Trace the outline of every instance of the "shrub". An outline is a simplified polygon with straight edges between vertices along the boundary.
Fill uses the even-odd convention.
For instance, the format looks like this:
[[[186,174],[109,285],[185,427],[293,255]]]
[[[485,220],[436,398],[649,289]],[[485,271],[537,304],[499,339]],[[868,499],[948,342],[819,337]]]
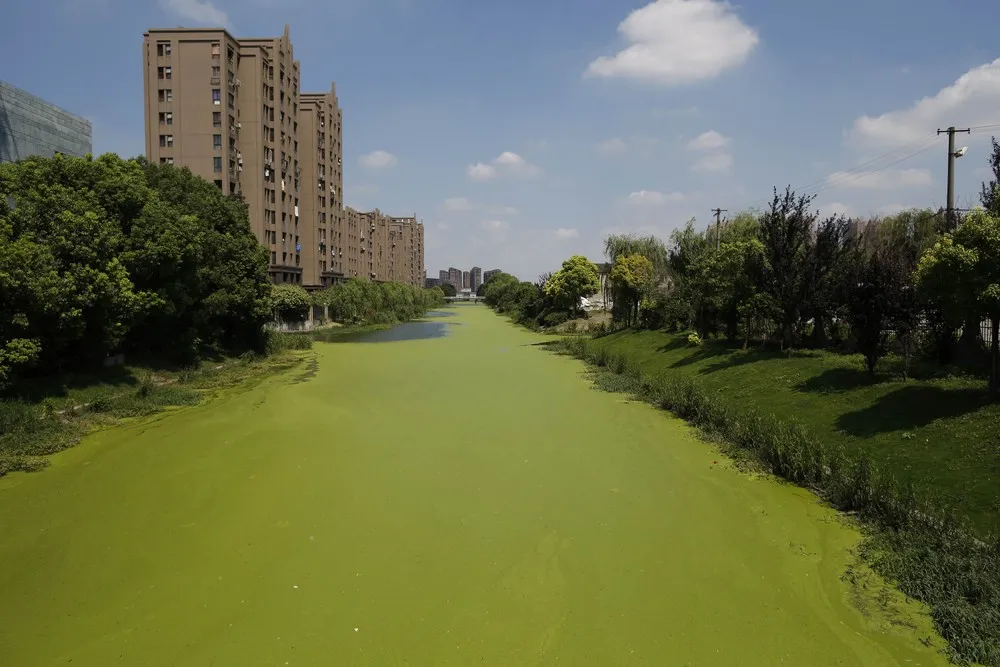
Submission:
[[[558,326],[568,321],[569,317],[566,312],[558,311],[554,311],[546,314],[543,318],[542,322],[545,326],[550,327]]]
[[[687,336],[687,341],[690,346],[699,346],[702,344],[702,340],[700,336],[696,333],[692,333]]]
[[[284,322],[301,322],[307,319],[312,302],[307,291],[300,286],[289,284],[277,284],[272,287],[272,305],[276,318]]]

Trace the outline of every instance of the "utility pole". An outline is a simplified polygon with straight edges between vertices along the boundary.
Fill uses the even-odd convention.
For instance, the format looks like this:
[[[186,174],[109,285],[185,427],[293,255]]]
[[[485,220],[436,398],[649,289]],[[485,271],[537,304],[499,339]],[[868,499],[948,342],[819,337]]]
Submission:
[[[955,144],[955,133],[964,133],[971,134],[971,129],[958,130],[953,125],[946,130],[937,129],[937,135],[947,133],[949,137],[948,158],[947,208],[946,216],[949,230],[954,229],[957,225],[954,214],[955,208],[954,196],[955,186],[955,159],[965,154],[965,148],[960,151],[956,151]]]
[[[712,210],[716,217],[716,246],[717,250],[720,246],[721,240],[721,214],[729,211],[726,209],[717,208]]]

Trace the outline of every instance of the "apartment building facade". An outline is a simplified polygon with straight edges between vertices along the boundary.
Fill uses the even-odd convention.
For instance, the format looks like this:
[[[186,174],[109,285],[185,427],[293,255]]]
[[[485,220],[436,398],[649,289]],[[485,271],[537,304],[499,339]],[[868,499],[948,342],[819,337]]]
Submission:
[[[252,230],[269,253],[269,273],[273,282],[299,284],[309,288],[322,288],[349,277],[424,285],[424,228],[416,218],[393,218],[378,211],[362,212],[343,206],[343,118],[334,83],[326,92],[300,92],[301,67],[295,58],[288,25],[280,37],[236,38],[223,28],[150,29],[143,37],[146,153],[150,162],[189,167],[193,173],[216,184],[225,193],[242,195],[247,203]]]
[[[268,251],[271,280],[321,288],[339,278],[333,255],[320,256],[324,237],[328,254],[334,228],[343,217],[329,208],[340,209],[341,116],[334,92],[310,95],[306,113],[300,109],[300,70],[287,25],[281,37],[237,38],[224,29],[151,29],[145,33],[143,46],[146,155],[150,162],[188,167],[195,174],[216,184],[224,193],[241,194],[247,203],[252,230]],[[336,183],[336,199],[324,190],[325,203],[320,201],[317,173]],[[317,149],[316,136],[335,134],[329,148]],[[308,148],[300,154],[300,133],[309,132]],[[303,178],[301,158],[309,158],[309,179]],[[309,116],[307,127],[300,127],[300,114]],[[332,122],[332,133],[325,126],[316,127],[316,122]],[[309,219],[301,216],[308,200]],[[316,224],[326,213],[326,227]]]
[[[470,270],[470,289],[475,293],[482,284],[482,271],[481,267],[472,267]]]

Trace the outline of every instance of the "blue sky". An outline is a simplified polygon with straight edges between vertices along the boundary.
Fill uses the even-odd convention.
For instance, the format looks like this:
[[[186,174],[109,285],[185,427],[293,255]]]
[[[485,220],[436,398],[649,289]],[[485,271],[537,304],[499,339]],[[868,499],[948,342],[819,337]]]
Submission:
[[[610,232],[650,232],[665,236],[692,216],[705,226],[715,206],[734,210],[766,200],[773,185],[819,190],[820,211],[866,214],[945,203],[946,142],[932,134],[939,127],[1000,125],[1000,5],[993,0],[745,0],[741,5],[699,0],[289,0],[39,0],[6,4],[0,15],[0,77],[92,120],[95,151],[134,155],[143,151],[141,41],[146,28],[225,24],[238,36],[277,35],[288,22],[297,58],[302,62],[303,90],[324,90],[335,80],[344,111],[345,185],[347,204],[403,215],[417,214],[426,224],[428,276],[447,266],[502,268],[530,280],[576,252],[600,259],[603,238]],[[986,168],[990,127],[958,139],[971,149],[957,164],[958,205],[973,205]]]

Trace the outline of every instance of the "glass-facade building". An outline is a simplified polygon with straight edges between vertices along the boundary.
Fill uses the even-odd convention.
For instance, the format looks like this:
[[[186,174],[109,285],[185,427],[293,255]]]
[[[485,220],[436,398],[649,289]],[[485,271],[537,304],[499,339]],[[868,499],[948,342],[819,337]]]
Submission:
[[[32,156],[51,157],[57,153],[79,157],[92,153],[92,130],[90,122],[79,116],[68,112],[6,82],[0,80],[0,162],[16,161]]]

